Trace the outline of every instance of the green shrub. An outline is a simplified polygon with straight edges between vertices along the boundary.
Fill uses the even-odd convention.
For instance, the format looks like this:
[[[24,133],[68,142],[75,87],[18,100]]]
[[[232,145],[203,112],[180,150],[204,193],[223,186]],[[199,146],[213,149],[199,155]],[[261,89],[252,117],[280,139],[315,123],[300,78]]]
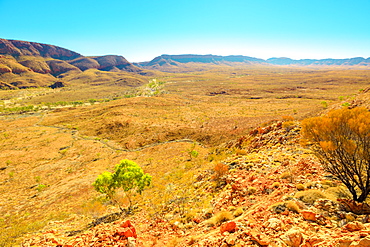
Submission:
[[[129,205],[128,209],[131,210],[132,205],[131,196],[136,193],[141,194],[145,187],[147,187],[150,185],[152,177],[149,175],[144,173],[143,171],[135,162],[125,159],[115,166],[115,173],[104,172],[98,176],[96,180],[93,184],[94,188],[99,192],[105,194],[112,201],[120,206],[117,201],[114,197],[116,190],[120,188],[124,191],[126,196],[129,201]]]

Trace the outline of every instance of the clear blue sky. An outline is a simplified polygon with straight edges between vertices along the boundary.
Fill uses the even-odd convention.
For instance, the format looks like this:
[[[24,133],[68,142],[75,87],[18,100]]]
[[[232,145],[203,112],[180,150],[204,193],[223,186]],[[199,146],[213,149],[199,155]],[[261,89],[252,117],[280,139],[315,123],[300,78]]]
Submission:
[[[112,54],[125,56],[130,62],[147,61],[162,54],[203,54],[226,55],[246,55],[265,59],[270,57],[313,58],[329,58],[370,57],[370,0],[280,0],[172,0],[110,0],[104,1],[62,0],[0,0],[0,38],[31,41],[56,45],[75,51],[87,56]]]

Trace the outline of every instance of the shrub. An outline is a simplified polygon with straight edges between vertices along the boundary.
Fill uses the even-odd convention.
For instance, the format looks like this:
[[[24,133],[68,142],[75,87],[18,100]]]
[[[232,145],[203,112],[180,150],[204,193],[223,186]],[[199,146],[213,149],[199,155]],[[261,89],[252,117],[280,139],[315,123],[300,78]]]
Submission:
[[[283,172],[280,176],[281,179],[288,179],[292,178],[292,176],[290,172],[286,171],[287,172]]]
[[[300,209],[296,202],[292,201],[287,201],[286,204],[286,208],[290,211],[297,213],[299,213]]]
[[[335,198],[343,198],[350,199],[351,197],[351,195],[345,187],[341,186],[336,186],[338,187],[331,187],[325,190],[325,193],[331,195]]]
[[[291,121],[285,121],[284,123],[283,121],[282,127],[288,132],[293,129],[297,126],[296,123],[297,122]]]
[[[39,184],[36,189],[37,189],[38,192],[40,192],[44,190],[47,186],[43,184]]]
[[[309,189],[311,190],[301,191],[296,193],[295,197],[300,200],[304,202],[309,204],[313,204],[316,200],[321,198],[325,199],[328,198],[324,193],[319,190],[315,189]]]
[[[121,188],[124,192],[129,201],[129,205],[128,209],[131,210],[132,204],[131,198],[132,194],[136,193],[141,194],[145,187],[149,186],[151,182],[151,176],[143,172],[143,171],[135,162],[125,159],[115,166],[115,173],[104,172],[98,176],[96,180],[93,184],[94,188],[99,192],[105,194],[112,201],[120,206],[117,201],[114,197],[117,189]],[[123,211],[121,207],[119,208]]]
[[[244,209],[241,207],[240,207],[236,208],[237,209],[233,212],[233,216],[236,217],[237,217],[243,214],[244,213]]]
[[[187,160],[191,161],[193,157],[194,158],[198,157],[199,153],[195,150],[196,144],[197,143],[193,143],[190,149],[187,149],[186,153],[187,152],[189,156],[189,159]]]
[[[328,103],[326,101],[322,101],[321,104],[325,110],[328,106]]]
[[[217,163],[214,167],[214,174],[212,178],[219,184],[223,181],[224,176],[228,173],[229,170],[229,166],[225,164],[221,163]]]
[[[230,212],[226,211],[223,211],[216,213],[213,217],[206,221],[207,225],[211,226],[215,226],[220,224],[226,221],[233,219],[233,215]]]
[[[305,186],[302,184],[297,184],[296,186],[297,190],[301,191],[305,190]]]
[[[352,109],[346,108],[332,111],[324,116],[307,119],[302,122],[302,126],[304,141],[312,146],[316,154],[321,160],[325,169],[336,177],[347,187],[355,201],[361,202],[365,201],[370,191],[370,112],[365,108],[360,107]]]
[[[251,195],[256,193],[257,191],[258,190],[254,187],[248,187],[247,191],[249,192],[247,193]]]
[[[275,213],[281,213],[287,210],[297,213],[299,213],[300,209],[296,202],[292,201],[287,201],[285,202],[280,202],[273,204],[270,208],[271,211]]]
[[[269,208],[272,212],[277,213],[281,213],[285,211],[286,209],[286,202],[279,202],[274,204]]]
[[[279,188],[281,185],[281,183],[279,182],[274,182],[272,185],[273,188]]]

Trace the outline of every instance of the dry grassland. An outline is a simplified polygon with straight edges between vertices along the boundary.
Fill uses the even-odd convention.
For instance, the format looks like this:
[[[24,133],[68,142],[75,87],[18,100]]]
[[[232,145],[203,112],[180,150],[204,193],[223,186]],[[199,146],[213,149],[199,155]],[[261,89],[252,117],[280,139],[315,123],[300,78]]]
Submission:
[[[195,175],[214,166],[215,162],[225,157],[225,153],[215,151],[222,143],[226,143],[248,133],[253,127],[284,116],[291,116],[297,119],[316,114],[326,106],[323,101],[329,106],[340,99],[344,102],[350,101],[351,97],[370,84],[370,70],[313,70],[293,68],[285,69],[281,68],[227,69],[219,69],[215,71],[182,74],[168,74],[157,79],[165,82],[162,94],[155,97],[139,97],[125,98],[87,106],[67,107],[51,111],[42,111],[26,115],[3,115],[0,120],[0,216],[0,225],[3,230],[0,234],[0,245],[12,245],[15,238],[44,226],[51,220],[65,219],[72,213],[82,214],[89,218],[79,218],[77,222],[82,226],[94,217],[98,217],[110,212],[115,208],[93,204],[100,198],[91,185],[100,172],[112,169],[121,159],[132,159],[153,176],[153,186],[147,193],[145,203],[155,205],[157,200],[171,194],[163,194],[170,185],[176,190],[192,194],[189,184],[193,181]],[[42,102],[50,102],[80,100],[109,97],[116,95],[123,97],[130,87],[106,83],[90,87],[67,87],[63,90],[41,89],[30,89],[26,91],[1,91],[0,96],[3,101],[19,97],[17,104],[21,105],[38,104]],[[188,153],[194,143],[199,156],[190,160]],[[24,98],[24,92],[29,94]]]

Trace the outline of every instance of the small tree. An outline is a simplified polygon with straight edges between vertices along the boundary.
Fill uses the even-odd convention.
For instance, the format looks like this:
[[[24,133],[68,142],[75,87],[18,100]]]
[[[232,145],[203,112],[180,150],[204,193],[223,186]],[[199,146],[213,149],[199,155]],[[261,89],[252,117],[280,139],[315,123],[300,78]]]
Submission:
[[[365,201],[370,191],[370,112],[365,108],[360,108],[348,109],[346,108],[332,111],[324,116],[307,119],[302,122],[303,138],[311,144],[318,157],[322,160],[325,169],[339,179],[350,191],[355,201],[360,202]]]
[[[93,184],[94,188],[99,192],[105,194],[111,200],[118,205],[123,212],[123,210],[117,201],[115,200],[114,195],[116,194],[116,190],[120,188],[125,192],[125,194],[129,201],[129,205],[128,209],[131,210],[132,204],[132,195],[136,193],[141,194],[145,187],[149,186],[151,182],[151,176],[143,172],[143,170],[134,162],[126,159],[121,161],[116,165],[114,173],[104,172],[98,176],[96,180]]]
[[[194,142],[189,150],[188,148],[186,152],[188,153],[189,157],[189,161],[191,161],[194,156],[194,158],[198,157],[199,153],[195,150],[196,144],[195,142]]]

